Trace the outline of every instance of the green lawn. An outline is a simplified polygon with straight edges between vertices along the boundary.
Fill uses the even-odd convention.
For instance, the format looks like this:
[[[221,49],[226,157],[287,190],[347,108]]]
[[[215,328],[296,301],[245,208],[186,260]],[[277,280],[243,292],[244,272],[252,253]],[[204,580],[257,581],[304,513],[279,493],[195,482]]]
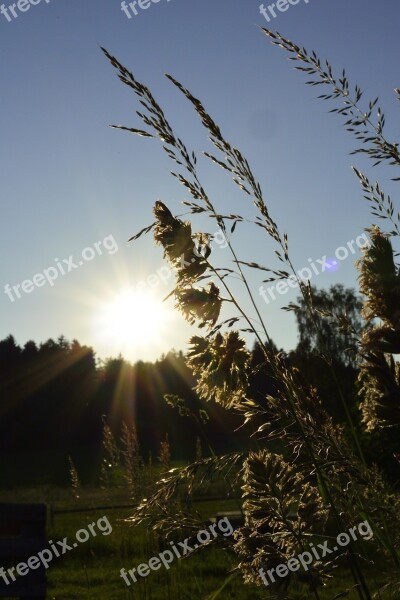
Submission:
[[[54,541],[67,537],[69,541],[74,541],[76,532],[106,515],[113,528],[111,535],[98,534],[61,557],[53,560],[48,569],[48,600],[122,600],[132,598],[140,600],[211,600],[212,594],[224,584],[237,560],[235,556],[225,551],[208,547],[194,553],[186,559],[175,560],[168,571],[162,567],[128,587],[120,576],[120,568],[128,570],[148,561],[161,551],[157,534],[143,527],[132,527],[125,522],[131,511],[117,509],[55,515],[53,524],[48,524],[48,537]],[[128,503],[125,489],[121,488],[108,492],[100,490],[84,490],[78,500],[74,498],[69,490],[46,488],[1,492],[1,501],[24,502],[45,502],[57,509],[123,504]],[[227,583],[218,597],[222,599],[251,600],[267,599],[271,597],[266,587],[244,586],[240,576],[236,576]],[[328,588],[320,590],[320,600],[331,600],[352,585],[345,573],[337,572]],[[197,508],[205,518],[225,510],[230,511],[238,508],[234,501],[222,502],[200,502]],[[313,598],[312,594],[299,588],[290,597],[296,600],[308,600]],[[356,600],[358,596],[353,589],[345,598],[349,600]],[[182,541],[186,536],[183,531],[181,536],[175,538],[174,542]],[[371,589],[377,592],[378,586],[371,585]],[[386,600],[389,596],[380,595],[381,600]]]

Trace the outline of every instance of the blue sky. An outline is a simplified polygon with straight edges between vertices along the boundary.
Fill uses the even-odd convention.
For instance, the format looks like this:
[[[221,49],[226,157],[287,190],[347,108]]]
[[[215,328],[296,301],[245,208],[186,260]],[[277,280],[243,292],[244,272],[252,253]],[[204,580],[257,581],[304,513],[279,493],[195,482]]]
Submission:
[[[384,4],[365,0],[303,0],[268,23],[260,14],[258,0],[162,0],[128,20],[116,0],[43,0],[10,22],[0,14],[1,143],[0,154],[2,173],[0,184],[2,234],[0,240],[0,338],[12,332],[21,345],[31,338],[38,342],[63,335],[93,346],[100,358],[123,350],[131,360],[155,358],[170,348],[185,348],[185,340],[192,332],[179,315],[170,316],[155,339],[132,339],[128,352],[122,340],[105,338],[95,317],[104,301],[112,301],[126,286],[135,285],[162,267],[162,254],[149,237],[127,246],[126,239],[152,221],[151,209],[156,199],[162,199],[176,213],[183,212],[179,202],[188,196],[169,174],[171,166],[158,143],[108,128],[111,122],[140,127],[137,99],[120,82],[98,47],[104,46],[149,86],[179,135],[197,152],[211,149],[195,113],[162,74],[169,72],[201,99],[224,133],[247,157],[263,189],[272,216],[288,234],[296,269],[307,266],[309,260],[333,255],[335,249],[358,236],[372,221],[350,166],[355,163],[373,179],[386,180],[388,171],[373,168],[366,161],[348,154],[356,145],[335,116],[328,114],[329,106],[315,99],[321,89],[304,86],[304,76],[293,71],[285,55],[262,35],[257,25],[268,26],[325,58],[338,70],[345,66],[351,79],[365,89],[367,99],[380,95],[387,118],[389,137],[399,138],[398,108],[393,89],[400,86],[398,75],[400,5],[397,0],[386,0]],[[119,251],[97,255],[72,271],[11,301],[4,289],[30,279],[72,255],[77,263],[83,250],[112,235]],[[256,214],[245,195],[240,195],[223,172],[203,159],[199,169],[210,196],[222,211]],[[292,317],[279,309],[298,295],[294,289],[267,306],[258,294],[259,283],[253,272],[250,276],[274,341],[287,349],[295,346],[297,335]],[[269,242],[248,226],[239,227],[236,245],[241,258],[275,266]],[[353,287],[357,281],[353,255],[334,273],[323,273],[312,281],[322,288],[338,281]],[[153,292],[161,298],[171,289],[160,284]],[[216,250],[218,261],[230,261],[227,251]]]

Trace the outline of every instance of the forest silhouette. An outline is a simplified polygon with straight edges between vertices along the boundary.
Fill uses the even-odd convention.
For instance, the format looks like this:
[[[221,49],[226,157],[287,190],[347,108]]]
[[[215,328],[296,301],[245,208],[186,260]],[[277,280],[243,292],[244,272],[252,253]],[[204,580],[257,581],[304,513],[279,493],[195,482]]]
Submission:
[[[162,441],[168,436],[173,460],[190,461],[194,459],[199,439],[204,452],[224,453],[248,448],[252,444],[251,431],[242,426],[241,417],[215,403],[200,400],[194,389],[196,381],[186,362],[182,352],[171,351],[154,362],[139,361],[132,365],[121,356],[97,361],[93,348],[82,345],[76,340],[69,342],[64,336],[38,344],[30,340],[21,348],[10,334],[0,342],[0,453],[2,464],[1,486],[48,484],[69,484],[70,456],[82,482],[97,485],[101,469],[104,421],[108,423],[116,439],[120,437],[123,424],[134,425],[137,431],[141,457],[144,462],[157,459]],[[322,358],[308,323],[306,309],[300,304],[296,315],[299,331],[299,339],[296,349],[284,355],[319,391],[323,403],[337,423],[345,424],[345,413],[335,394],[329,367]],[[369,462],[377,463],[392,483],[397,484],[400,478],[400,466],[394,456],[400,452],[400,443],[394,431],[390,429],[371,433],[362,433],[364,451]],[[348,343],[341,334],[331,332],[331,352],[353,417],[361,433],[360,414],[356,397],[356,381],[359,370],[346,349]],[[252,375],[250,381],[250,397],[267,407],[269,395],[276,397],[277,383],[265,363],[260,346],[256,343],[252,350]],[[353,322],[357,324],[359,316],[357,301],[353,291],[337,285],[316,294],[323,306],[335,301],[353,307]]]
[[[37,346],[35,342],[29,341],[22,347],[18,346],[13,336],[9,335],[0,342],[0,392],[1,404],[0,427],[0,453],[3,465],[2,486],[51,483],[62,484],[69,482],[69,456],[71,456],[83,482],[95,483],[100,469],[104,417],[118,438],[123,423],[135,423],[138,433],[141,455],[146,462],[151,452],[154,460],[158,455],[161,442],[168,432],[173,459],[190,460],[194,457],[197,437],[204,435],[188,417],[184,421],[177,411],[164,401],[164,394],[171,394],[181,397],[192,411],[206,410],[210,419],[205,426],[207,438],[217,452],[237,449],[243,442],[240,433],[234,438],[227,434],[241,423],[217,405],[201,403],[192,388],[196,384],[180,352],[172,351],[153,363],[140,361],[132,365],[120,357],[98,362],[92,348],[82,345],[76,340],[69,342],[62,336],[55,341],[51,339]]]

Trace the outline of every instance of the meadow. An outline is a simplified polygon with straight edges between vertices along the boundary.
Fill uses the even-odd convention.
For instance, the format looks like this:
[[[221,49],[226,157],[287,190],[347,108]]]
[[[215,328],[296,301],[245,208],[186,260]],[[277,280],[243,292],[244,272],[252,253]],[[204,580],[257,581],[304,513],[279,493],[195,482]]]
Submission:
[[[133,598],[139,600],[212,600],[217,598],[242,600],[274,598],[266,588],[253,585],[244,585],[240,571],[231,572],[238,562],[233,552],[219,549],[212,546],[203,548],[187,557],[173,562],[169,570],[162,568],[128,587],[120,577],[120,568],[130,569],[148,561],[166,547],[164,536],[144,526],[133,526],[126,521],[132,513],[134,508],[102,508],[129,505],[129,495],[126,487],[120,485],[109,489],[81,488],[77,499],[71,489],[52,486],[25,488],[1,491],[2,502],[46,502],[48,509],[47,537],[54,541],[67,537],[69,541],[75,539],[76,532],[105,515],[112,526],[113,532],[109,535],[92,537],[64,556],[53,560],[47,572],[49,600],[121,600]],[[343,589],[350,589],[346,598],[352,600],[357,597],[347,572],[338,569],[332,576],[331,584],[320,590],[320,600],[331,600],[342,597]],[[222,512],[238,511],[237,500],[209,500],[203,498],[194,506],[206,523],[210,517]],[[290,597],[294,600],[306,600],[310,597],[307,588],[299,584],[291,590]],[[369,583],[374,590],[379,589],[379,569],[374,573],[370,571]],[[223,490],[217,482],[209,495],[214,497]],[[172,539],[176,544],[190,534],[182,530],[180,539]],[[383,600],[391,596],[382,594],[378,597]],[[86,512],[61,512],[82,509]]]

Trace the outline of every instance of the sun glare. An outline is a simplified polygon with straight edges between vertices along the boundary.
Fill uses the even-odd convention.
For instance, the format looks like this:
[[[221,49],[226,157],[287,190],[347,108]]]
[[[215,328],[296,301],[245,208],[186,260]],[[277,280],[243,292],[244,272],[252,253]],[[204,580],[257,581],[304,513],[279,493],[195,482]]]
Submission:
[[[138,349],[147,354],[161,349],[172,318],[172,310],[163,303],[162,299],[147,291],[137,291],[126,289],[117,294],[102,304],[98,312],[95,325],[97,334],[110,349],[110,355],[120,351],[123,356],[129,359],[132,354],[137,354]]]

